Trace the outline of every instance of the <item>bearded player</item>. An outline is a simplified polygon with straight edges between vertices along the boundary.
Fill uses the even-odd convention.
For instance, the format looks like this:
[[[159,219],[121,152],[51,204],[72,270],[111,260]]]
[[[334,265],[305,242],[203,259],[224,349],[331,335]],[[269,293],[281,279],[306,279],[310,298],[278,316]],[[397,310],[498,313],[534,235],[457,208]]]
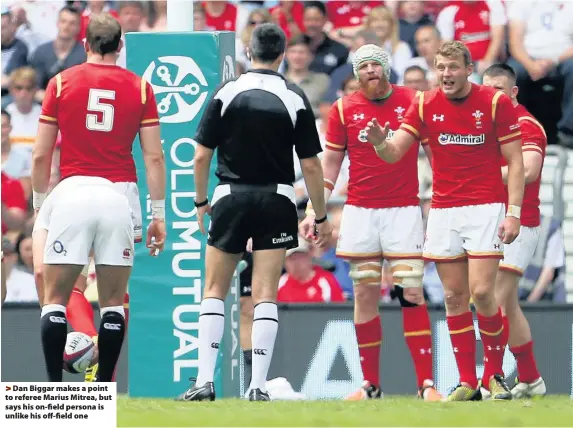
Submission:
[[[376,155],[390,163],[397,162],[407,154],[418,138],[427,141],[432,151],[433,183],[432,205],[429,213],[424,251],[424,259],[435,262],[444,288],[448,327],[461,380],[446,399],[450,401],[470,401],[483,399],[476,374],[476,340],[470,302],[470,296],[476,308],[481,338],[484,347],[485,365],[482,383],[494,400],[510,400],[512,396],[505,382],[502,364],[506,340],[501,309],[495,298],[495,284],[499,263],[503,256],[503,244],[511,244],[519,234],[521,211],[524,189],[524,169],[517,113],[510,100],[502,91],[470,83],[467,78],[473,73],[473,64],[467,47],[459,41],[445,42],[438,51],[435,60],[439,87],[419,94],[409,109],[403,122],[390,140],[386,140],[390,127],[388,121],[383,127],[373,118],[366,131],[368,141],[374,145]],[[500,165],[503,157],[507,163],[507,198],[502,179]]]
[[[391,123],[391,128],[397,130],[416,92],[409,88],[391,85],[388,80],[390,71],[389,58],[383,48],[370,44],[357,50],[353,63],[354,73],[362,89],[338,100],[331,108],[328,121],[326,150],[322,162],[324,173],[326,201],[330,197],[347,150],[350,162],[350,172],[347,201],[343,211],[341,230],[336,254],[350,262],[350,275],[354,284],[354,320],[364,381],[361,389],[349,396],[350,400],[380,398],[380,353],[382,330],[379,308],[382,265],[384,259],[388,260],[392,270],[396,292],[402,308],[405,338],[414,362],[419,397],[433,402],[442,398],[434,387],[433,374],[431,326],[422,288],[423,264],[422,256],[423,236],[423,223],[419,205],[417,163],[419,146],[413,143],[401,162],[390,164],[372,155],[372,149],[366,140],[366,125],[372,117]],[[300,225],[301,234],[308,237],[312,232],[314,213],[309,205],[307,217]]]
[[[514,398],[542,396],[546,393],[545,383],[538,371],[533,351],[533,344],[529,324],[519,304],[518,283],[533,256],[538,242],[540,221],[540,203],[539,194],[541,182],[541,176],[547,144],[547,138],[543,127],[517,100],[518,89],[516,85],[516,74],[510,66],[503,64],[494,64],[484,72],[483,85],[499,89],[509,96],[518,115],[521,133],[525,182],[525,189],[522,210],[520,234],[514,242],[504,247],[504,257],[500,264],[496,280],[496,295],[504,313],[505,333],[509,337],[508,345],[517,362],[518,382],[511,391]],[[506,184],[508,169],[504,162],[502,169],[502,178]]]
[[[66,337],[66,308],[74,283],[88,260],[88,255],[93,244],[102,317],[99,335],[99,381],[111,381],[125,332],[124,296],[133,258],[133,242],[137,232],[133,211],[139,208],[137,193],[135,167],[131,153],[134,138],[139,133],[152,201],[152,221],[148,230],[147,243],[153,256],[162,250],[165,236],[164,209],[165,166],[159,135],[159,121],[153,91],[145,80],[115,65],[118,54],[122,47],[120,26],[112,16],[104,14],[93,19],[88,26],[86,49],[88,56],[87,62],[55,76],[49,83],[44,102],[33,160],[34,209],[38,210],[34,235],[35,245],[45,242],[41,266],[43,270],[42,283],[38,285],[42,310],[42,340],[50,381],[61,380],[62,355]],[[109,205],[111,199],[117,199],[115,213],[89,211],[74,218],[74,212],[87,210],[70,197],[86,197],[81,191],[84,187],[100,196],[107,194],[103,205]],[[63,179],[50,195],[46,196],[52,154],[58,130],[62,135],[60,171]],[[104,235],[111,225],[122,232]],[[74,204],[76,208],[65,215],[59,215]],[[88,223],[97,220],[99,225],[96,230]],[[89,204],[96,203],[88,198]]]

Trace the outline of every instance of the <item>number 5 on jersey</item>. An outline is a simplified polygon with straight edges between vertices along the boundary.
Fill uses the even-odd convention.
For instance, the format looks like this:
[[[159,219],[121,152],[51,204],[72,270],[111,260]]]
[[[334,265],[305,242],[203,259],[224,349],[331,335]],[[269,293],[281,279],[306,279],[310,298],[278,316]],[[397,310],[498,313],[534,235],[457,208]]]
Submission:
[[[115,100],[115,91],[99,89],[90,89],[89,93],[86,120],[86,128],[93,131],[108,132],[112,131],[114,120],[114,106],[101,100]],[[98,114],[90,113],[91,112],[97,112],[101,113],[101,121],[98,120]]]

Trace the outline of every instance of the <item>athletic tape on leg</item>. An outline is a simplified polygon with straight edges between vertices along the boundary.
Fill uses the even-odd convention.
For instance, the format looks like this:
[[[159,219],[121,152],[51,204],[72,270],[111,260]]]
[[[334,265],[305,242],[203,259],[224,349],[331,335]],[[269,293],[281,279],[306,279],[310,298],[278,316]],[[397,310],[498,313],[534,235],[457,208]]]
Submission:
[[[364,262],[358,263],[354,262],[350,262],[350,269],[349,276],[353,281],[354,285],[361,284],[367,284],[380,285],[382,276],[381,274],[382,268],[382,264],[379,262]]]
[[[424,263],[423,260],[414,259],[412,260],[391,260],[390,265],[392,269],[395,285],[405,288],[422,288],[422,283]]]

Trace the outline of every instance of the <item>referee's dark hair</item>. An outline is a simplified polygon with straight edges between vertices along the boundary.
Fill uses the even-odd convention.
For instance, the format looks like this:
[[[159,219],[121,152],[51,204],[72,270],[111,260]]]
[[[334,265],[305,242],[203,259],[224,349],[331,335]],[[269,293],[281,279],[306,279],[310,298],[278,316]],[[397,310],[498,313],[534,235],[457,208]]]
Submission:
[[[517,78],[516,74],[513,68],[507,64],[497,63],[499,64],[494,64],[489,67],[485,70],[483,75],[488,76],[493,78],[496,77],[503,76],[507,77],[511,84],[511,86],[515,86]]]
[[[91,18],[87,28],[86,36],[86,40],[91,52],[104,56],[103,55],[116,52],[118,50],[121,39],[122,30],[118,21],[109,13],[101,13]]]
[[[250,42],[249,50],[252,61],[264,64],[272,64],[285,52],[286,44],[286,37],[284,32],[278,25],[271,23],[266,23],[258,26],[253,31]]]

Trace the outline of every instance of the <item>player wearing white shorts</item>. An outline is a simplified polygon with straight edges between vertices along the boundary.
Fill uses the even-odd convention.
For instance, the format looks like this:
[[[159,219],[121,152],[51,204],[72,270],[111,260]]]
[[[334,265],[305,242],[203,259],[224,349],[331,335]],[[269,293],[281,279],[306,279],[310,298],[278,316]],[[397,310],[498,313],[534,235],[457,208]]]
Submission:
[[[517,398],[545,395],[546,386],[538,371],[533,351],[533,343],[529,324],[519,304],[518,287],[519,280],[532,259],[538,243],[540,222],[540,203],[539,194],[541,182],[541,176],[547,144],[547,138],[543,127],[517,100],[518,89],[516,85],[516,75],[512,68],[503,64],[495,64],[485,71],[483,84],[501,90],[510,97],[517,112],[522,136],[522,146],[525,175],[525,187],[521,218],[520,234],[514,242],[504,247],[504,257],[500,264],[496,280],[496,297],[504,312],[504,324],[510,349],[516,359],[518,372],[518,381],[511,391],[513,396]],[[502,166],[502,177],[507,183],[507,166]]]
[[[439,87],[419,94],[409,109],[398,131],[387,141],[390,124],[386,123],[383,128],[377,121],[371,121],[366,132],[368,141],[374,144],[376,155],[389,162],[396,162],[405,155],[418,138],[428,142],[432,151],[433,193],[424,247],[424,259],[436,262],[437,270],[444,288],[448,326],[460,377],[459,383],[448,397],[448,401],[473,401],[482,399],[480,384],[491,393],[492,399],[509,400],[513,397],[505,381],[502,366],[506,338],[504,334],[502,311],[495,298],[495,283],[499,262],[503,257],[503,244],[511,244],[519,234],[520,218],[524,187],[524,170],[518,119],[510,100],[503,92],[471,83],[467,80],[474,70],[470,53],[464,43],[454,41],[444,43],[438,51],[435,60]],[[485,358],[483,381],[478,383],[476,372],[476,340],[472,313],[470,309],[470,296],[475,304]],[[500,167],[503,157],[507,162],[507,197],[504,188]]]
[[[396,293],[402,307],[404,335],[414,363],[419,397],[430,401],[440,400],[441,396],[434,387],[431,326],[422,288],[423,264],[422,256],[423,236],[423,224],[418,195],[417,161],[419,145],[413,145],[402,161],[392,165],[372,155],[372,149],[365,139],[365,129],[369,120],[374,117],[390,122],[394,130],[398,128],[416,93],[413,89],[391,85],[388,80],[390,69],[388,56],[379,46],[367,45],[360,48],[353,63],[355,75],[360,83],[360,90],[337,101],[330,110],[326,138],[326,149],[322,162],[325,180],[325,196],[328,201],[336,181],[347,150],[350,162],[349,171],[348,196],[343,212],[336,254],[350,262],[350,275],[354,283],[354,319],[364,383],[360,389],[349,396],[350,401],[381,397],[380,378],[380,353],[382,330],[379,308],[383,259],[388,260],[392,270]],[[309,206],[308,215],[299,229],[304,236],[311,234],[314,215]]]
[[[32,180],[34,205],[38,221],[34,235],[36,242],[44,241],[43,258],[43,293],[41,327],[42,342],[49,381],[62,381],[63,352],[67,334],[66,306],[79,273],[88,263],[92,250],[98,279],[98,294],[101,317],[98,339],[99,357],[98,382],[110,382],[122,347],[125,331],[124,298],[134,256],[134,215],[127,192],[135,200],[135,166],[131,153],[134,139],[139,134],[151,197],[152,219],[147,235],[147,244],[153,256],[163,250],[165,235],[164,213],[165,183],[165,166],[160,139],[158,113],[152,88],[145,80],[114,64],[123,45],[120,24],[110,14],[101,14],[91,20],[88,26],[86,42],[87,62],[62,72],[51,79],[46,90],[33,156]],[[61,132],[60,163],[61,183],[46,197],[53,151],[58,133]]]

